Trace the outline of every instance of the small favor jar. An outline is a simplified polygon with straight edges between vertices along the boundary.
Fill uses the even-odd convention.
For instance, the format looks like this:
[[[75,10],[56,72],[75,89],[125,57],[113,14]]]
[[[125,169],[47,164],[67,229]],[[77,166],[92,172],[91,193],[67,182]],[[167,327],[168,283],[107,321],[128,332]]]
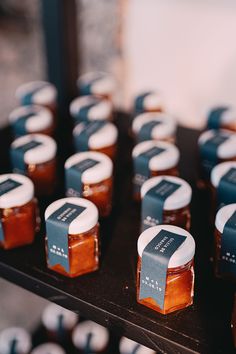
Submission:
[[[189,231],[191,222],[190,205],[192,194],[192,190],[189,184],[184,180],[180,178],[171,176],[160,176],[148,179],[141,187],[142,208],[141,217],[141,231],[143,231],[150,227],[160,224],[168,224],[178,226]]]
[[[95,121],[91,122],[83,122],[76,125],[73,131],[73,137],[75,149],[77,152],[86,151],[95,151],[103,153],[109,157],[113,160],[116,158],[117,147],[118,131],[116,127],[113,123],[101,121]]]
[[[78,97],[71,102],[70,107],[70,113],[75,123],[84,122],[88,122],[97,120],[100,121],[108,121],[112,120],[113,107],[110,101],[105,99],[99,98],[91,95],[89,96],[84,96]]]
[[[112,207],[113,174],[113,165],[111,160],[104,154],[96,152],[81,152],[73,155],[65,161],[66,195],[70,197],[76,196],[77,197],[82,197],[88,199],[96,205],[99,211],[99,215],[102,217],[106,217],[110,214]]]
[[[39,225],[37,205],[37,201],[34,197],[34,186],[30,179],[24,176],[16,174],[5,174],[0,176],[0,247],[6,249],[10,249],[25,245],[30,244],[34,241],[35,233]]]
[[[176,127],[176,123],[172,116],[162,113],[142,113],[134,118],[132,125],[132,129],[134,137],[137,142],[140,142],[148,140],[162,141],[166,141],[174,143],[175,141]]]
[[[157,91],[146,91],[148,92],[144,92],[139,95],[135,97],[134,104],[134,111],[136,114],[140,114],[146,112],[162,112],[163,110],[163,99],[161,93]]]
[[[212,109],[209,113],[207,119],[207,129],[225,129],[230,130],[234,132],[236,132],[236,111],[234,107],[226,106],[220,106]]]
[[[136,342],[126,337],[122,337],[120,340],[119,347],[119,353],[122,354],[156,354],[156,352],[151,349]]]
[[[19,107],[12,111],[9,117],[10,123],[15,137],[17,137],[28,134],[33,133],[39,133],[48,135],[52,136],[54,132],[54,126],[53,117],[51,111],[44,107],[35,105],[29,105],[27,106],[23,106]]]
[[[236,221],[236,203],[225,206],[218,211],[216,215],[215,224],[214,252],[214,269],[216,277],[226,278],[235,281],[236,279],[236,227],[235,229]]]
[[[177,147],[171,143],[165,142],[147,141],[140,143],[134,147],[132,154],[134,170],[134,177],[133,181],[134,193],[134,200],[140,200],[140,190],[143,183],[149,178],[154,176],[165,175],[178,176],[178,165],[180,153]]]
[[[110,100],[112,103],[113,99],[113,96],[115,88],[115,82],[112,76],[106,73],[102,72],[90,72],[80,76],[77,81],[77,85],[79,90],[79,94],[83,96],[86,95],[92,95]]]
[[[4,329],[0,334],[0,353],[3,354],[30,354],[30,352],[32,345],[30,334],[24,328],[18,327],[11,327]]]
[[[167,314],[187,307],[193,303],[194,285],[194,264],[195,242],[190,233],[183,229],[172,225],[159,225],[147,229],[139,236],[137,245],[138,249],[137,282],[137,301],[141,304],[163,314]]]
[[[44,343],[34,348],[31,354],[66,354],[65,350],[62,347],[57,344],[53,343]]]
[[[84,321],[77,325],[73,332],[72,339],[74,346],[77,350],[76,353],[84,353],[103,354],[108,353],[109,338],[109,334],[108,330],[104,327],[94,322],[90,321]]]
[[[10,149],[12,167],[14,172],[25,174],[34,182],[36,195],[41,196],[47,196],[52,194],[55,190],[56,172],[56,154],[57,148],[55,140],[48,136],[41,134],[29,134],[16,139],[11,145],[11,151]]]
[[[82,198],[64,198],[56,201],[49,205],[45,211],[46,233],[46,251],[48,268],[69,277],[76,277],[97,270],[99,266],[99,234],[98,211],[95,205],[91,202]]]

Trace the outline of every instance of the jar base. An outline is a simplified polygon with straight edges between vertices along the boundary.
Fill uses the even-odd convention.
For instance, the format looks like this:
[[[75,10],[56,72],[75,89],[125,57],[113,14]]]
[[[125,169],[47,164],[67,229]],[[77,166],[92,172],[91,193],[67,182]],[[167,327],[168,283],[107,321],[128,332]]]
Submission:
[[[91,273],[98,270],[99,268],[99,264],[97,264],[93,267],[89,268],[85,270],[79,270],[75,273],[69,273],[64,270],[63,267],[59,266],[60,265],[51,266],[47,265],[47,267],[51,270],[67,277],[73,278],[90,273]]]
[[[176,305],[169,308],[167,308],[161,309],[156,303],[153,299],[149,298],[143,300],[139,300],[137,297],[137,302],[140,304],[153,310],[164,315],[186,308],[192,305],[193,303],[193,299],[191,298],[192,299],[188,302]]]

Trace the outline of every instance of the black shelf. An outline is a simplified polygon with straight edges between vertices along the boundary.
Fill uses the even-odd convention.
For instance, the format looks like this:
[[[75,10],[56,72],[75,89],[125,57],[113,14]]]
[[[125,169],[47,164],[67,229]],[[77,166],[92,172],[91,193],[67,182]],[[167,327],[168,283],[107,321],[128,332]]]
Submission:
[[[73,279],[68,279],[47,269],[45,260],[44,241],[44,231],[39,235],[33,245],[9,251],[0,250],[0,275],[10,281],[32,292],[72,310],[113,330],[119,335],[124,335],[154,349],[159,353],[215,353],[229,354],[234,352],[231,335],[230,323],[234,292],[234,286],[223,281],[214,279],[210,259],[212,236],[212,230],[208,223],[209,201],[207,193],[203,191],[198,191],[195,185],[197,165],[197,160],[196,156],[198,132],[184,128],[178,128],[177,143],[181,151],[181,159],[180,166],[181,176],[189,181],[193,188],[192,219],[192,233],[195,238],[197,247],[195,264],[196,278],[194,305],[184,310],[165,316],[154,312],[136,303],[136,264],[137,258],[136,243],[139,232],[139,206],[133,202],[131,197],[132,187],[132,167],[130,154],[132,146],[132,142],[127,133],[128,117],[119,115],[116,120],[120,131],[120,144],[115,177],[114,207],[111,217],[101,223],[102,251],[101,267],[98,272]],[[61,162],[66,158],[71,149],[61,152]],[[49,201],[45,201],[40,204],[42,212]],[[63,195],[62,182],[58,196]],[[6,166],[2,165],[5,173]]]

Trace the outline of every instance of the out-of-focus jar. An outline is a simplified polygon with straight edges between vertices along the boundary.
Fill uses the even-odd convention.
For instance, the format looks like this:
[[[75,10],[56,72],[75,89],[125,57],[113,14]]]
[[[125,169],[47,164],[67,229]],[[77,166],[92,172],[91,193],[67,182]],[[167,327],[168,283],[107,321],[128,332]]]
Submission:
[[[98,210],[92,202],[82,198],[64,198],[56,201],[49,205],[45,211],[46,233],[46,251],[48,268],[69,277],[74,277],[97,270],[99,266],[99,235]]]
[[[29,354],[32,346],[31,337],[29,333],[24,328],[18,327],[11,327],[4,329],[0,334],[0,353],[3,354]]]
[[[88,199],[96,205],[99,211],[99,215],[102,217],[106,217],[110,214],[112,207],[113,174],[113,165],[111,160],[104,154],[96,152],[83,152],[72,155],[65,163],[66,195],[70,197],[82,197]]]
[[[76,353],[86,353],[103,354],[108,353],[109,339],[109,334],[108,330],[104,327],[94,322],[90,321],[84,321],[77,325],[73,332],[72,339],[74,345],[77,350]]]
[[[134,111],[136,114],[140,114],[146,112],[162,112],[163,110],[163,98],[160,92],[158,91],[147,91],[142,93],[135,97],[134,104]]]
[[[37,205],[37,201],[34,197],[34,186],[30,179],[24,176],[16,174],[5,174],[0,176],[0,247],[7,249],[14,248],[25,245],[30,244],[34,241],[35,233],[39,225]]]
[[[185,308],[189,306],[193,303],[194,287],[194,265],[195,243],[193,238],[185,229],[170,225],[159,225],[147,229],[138,237],[138,254],[137,277],[137,301],[141,304],[163,314],[167,314],[177,310]]]
[[[136,342],[126,337],[122,337],[120,340],[119,347],[119,353],[122,354],[156,354],[156,352],[151,349]]]
[[[44,343],[34,348],[31,354],[66,354],[65,350],[62,347],[57,344],[53,343]]]
[[[165,142],[145,141],[135,146],[132,153],[134,170],[134,177],[133,181],[134,193],[134,200],[140,200],[140,190],[143,183],[149,178],[154,176],[165,175],[178,176],[178,164],[180,155],[177,147],[171,143]]]
[[[94,121],[92,122],[84,122],[77,124],[73,131],[74,146],[77,152],[86,151],[90,151],[88,150],[100,152],[105,154],[113,160],[115,159],[117,150],[118,131],[116,127],[113,123],[101,121]]]
[[[225,129],[230,130],[236,132],[236,111],[234,107],[226,106],[220,106],[218,107],[214,107],[209,113],[207,119],[207,129]]]
[[[192,194],[192,190],[189,184],[184,180],[180,178],[172,176],[161,176],[148,179],[142,186],[141,191],[142,204],[141,223],[141,230],[143,231],[150,227],[160,224],[168,224],[181,227],[189,231],[191,220],[190,205]]]
[[[35,105],[30,105],[26,106],[22,106],[15,109],[10,113],[9,118],[12,129],[15,136],[16,137],[32,133],[39,133],[48,135],[53,137],[54,131],[54,124],[53,117],[51,111],[44,107]]]
[[[84,96],[85,95],[92,95],[103,98],[108,99],[112,102],[113,100],[113,96],[115,88],[115,83],[114,79],[110,74],[103,72],[89,72],[85,74],[84,74],[79,77],[77,81],[77,85],[79,90],[79,94]]]
[[[35,193],[39,196],[45,196],[50,195],[54,192],[56,184],[56,156],[57,146],[55,140],[48,136],[41,134],[29,134],[16,139],[11,145],[11,159],[13,171],[27,175],[33,182],[35,186]]]

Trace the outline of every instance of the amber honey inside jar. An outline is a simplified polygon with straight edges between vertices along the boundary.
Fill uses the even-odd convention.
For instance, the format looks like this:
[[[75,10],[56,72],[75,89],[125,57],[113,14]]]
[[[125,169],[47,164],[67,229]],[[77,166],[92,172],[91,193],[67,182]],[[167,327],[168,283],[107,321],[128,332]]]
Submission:
[[[1,331],[0,336],[0,353],[3,354],[12,354],[10,353],[19,354],[29,354],[32,346],[31,338],[29,332],[24,329],[25,328],[19,327],[10,327]]]
[[[163,110],[163,99],[161,93],[157,91],[146,91],[148,92],[144,92],[139,95],[135,97],[134,104],[134,112],[137,114],[147,112],[162,112]]]
[[[220,106],[212,109],[209,113],[207,119],[207,128],[210,129],[226,129],[231,131],[236,132],[236,112],[235,107],[229,106]]]
[[[126,337],[122,337],[120,340],[119,345],[119,353],[122,354],[156,354],[156,352],[151,349],[140,344]]]
[[[65,350],[62,347],[55,343],[51,343],[49,342],[40,345],[34,348],[31,354],[66,354]]]

